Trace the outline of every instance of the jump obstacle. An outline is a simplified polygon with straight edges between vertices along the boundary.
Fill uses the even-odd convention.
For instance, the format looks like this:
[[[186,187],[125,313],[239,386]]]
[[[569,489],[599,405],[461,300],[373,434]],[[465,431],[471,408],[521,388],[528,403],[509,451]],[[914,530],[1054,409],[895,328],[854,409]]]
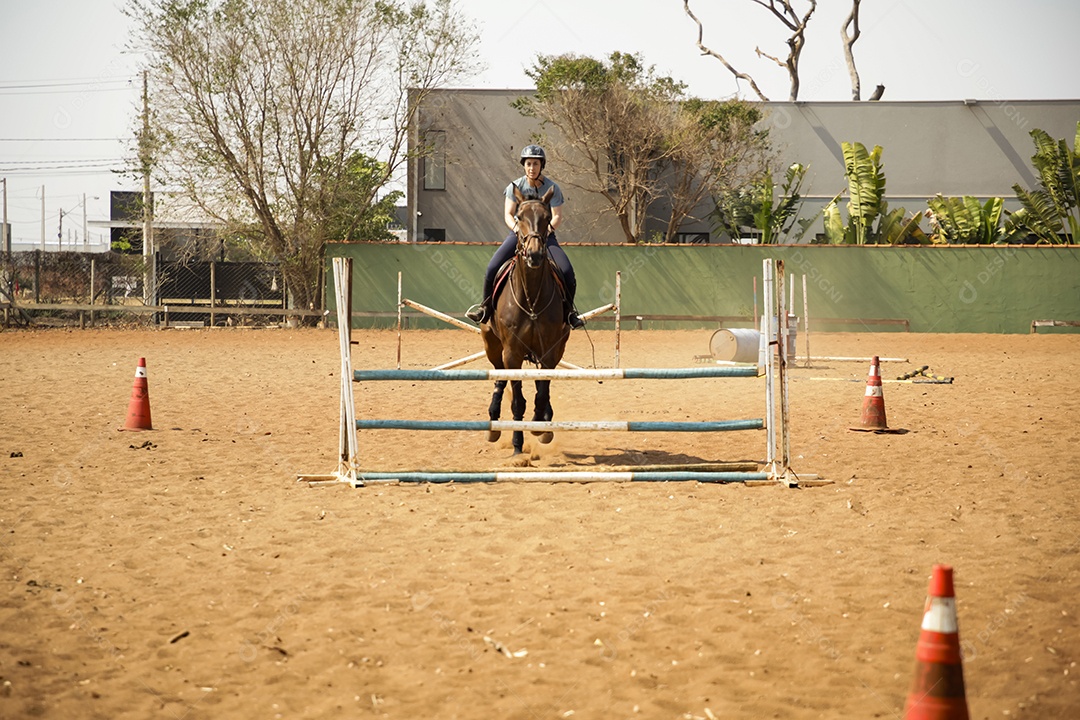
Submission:
[[[404,482],[502,482],[506,481],[567,482],[659,482],[682,481],[711,482],[777,482],[791,488],[800,482],[789,466],[790,448],[788,425],[788,385],[786,367],[787,323],[781,323],[775,340],[771,340],[762,366],[671,368],[496,370],[452,370],[444,366],[428,370],[352,370],[351,331],[352,267],[350,258],[334,258],[333,264],[339,333],[341,380],[338,469],[333,474],[301,474],[297,480],[313,483],[347,483],[356,488],[369,483]],[[441,421],[356,419],[353,383],[372,381],[560,380],[662,379],[669,380],[752,377],[764,375],[766,402],[764,419],[676,422],[596,421]],[[756,472],[745,468],[639,469],[598,471],[562,470],[477,472],[425,471],[372,471],[360,469],[357,429],[380,429],[460,431],[495,430],[550,431],[559,430],[705,432],[766,429],[767,433],[766,470]],[[765,314],[763,331],[772,339],[775,319],[786,317],[783,261],[763,260]],[[606,305],[593,313],[610,310]]]
[[[478,334],[481,332],[479,327],[409,299],[402,297],[402,272],[398,271],[397,283],[397,369],[401,369],[401,345],[403,320],[402,309],[408,307],[458,328]],[[614,302],[599,307],[579,314],[583,321],[608,312],[614,312],[614,336],[615,340],[614,367],[619,367],[620,359],[621,314],[621,272],[616,272]],[[433,369],[440,370],[453,368],[486,357],[485,351],[481,351],[443,364]],[[566,368],[583,369],[562,359],[558,366]]]

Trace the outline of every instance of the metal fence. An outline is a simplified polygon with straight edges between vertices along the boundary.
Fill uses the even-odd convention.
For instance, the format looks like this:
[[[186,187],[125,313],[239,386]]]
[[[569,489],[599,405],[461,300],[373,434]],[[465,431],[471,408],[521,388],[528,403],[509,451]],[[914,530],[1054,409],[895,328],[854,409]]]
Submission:
[[[4,325],[76,326],[176,326],[275,325],[323,315],[320,309],[297,310],[288,308],[288,293],[277,264],[260,262],[166,261],[159,254],[152,268],[143,256],[119,253],[29,252],[4,254],[0,268],[0,300]]]

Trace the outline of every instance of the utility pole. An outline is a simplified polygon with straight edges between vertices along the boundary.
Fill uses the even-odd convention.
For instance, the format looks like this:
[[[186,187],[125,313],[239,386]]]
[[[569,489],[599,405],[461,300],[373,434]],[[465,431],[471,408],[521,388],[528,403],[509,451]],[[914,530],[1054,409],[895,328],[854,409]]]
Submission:
[[[6,256],[10,255],[11,251],[11,242],[10,233],[8,229],[7,194],[7,178],[0,179],[3,184],[3,196],[2,200],[3,210],[2,228],[0,230],[3,234],[3,241],[2,245]]]
[[[143,247],[144,269],[144,302],[148,305],[156,305],[156,273],[153,231],[152,198],[150,186],[151,151],[148,94],[148,70],[143,70],[143,95],[142,132],[139,141],[140,162],[143,172]]]

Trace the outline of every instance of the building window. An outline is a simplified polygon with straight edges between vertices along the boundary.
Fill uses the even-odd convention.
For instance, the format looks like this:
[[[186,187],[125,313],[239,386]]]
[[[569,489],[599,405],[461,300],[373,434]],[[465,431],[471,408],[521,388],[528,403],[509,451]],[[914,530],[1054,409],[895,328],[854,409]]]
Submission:
[[[424,158],[424,190],[445,190],[445,171],[446,167],[445,154],[445,131],[427,131],[425,135],[425,148],[428,154]]]
[[[446,233],[444,228],[425,228],[423,232],[423,242],[445,242],[446,238]]]

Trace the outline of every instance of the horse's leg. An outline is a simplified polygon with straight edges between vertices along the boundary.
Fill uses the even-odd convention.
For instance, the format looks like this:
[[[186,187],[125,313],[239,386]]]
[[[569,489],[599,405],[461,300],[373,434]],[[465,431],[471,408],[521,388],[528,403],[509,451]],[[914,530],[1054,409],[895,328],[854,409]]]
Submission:
[[[522,390],[522,382],[519,380],[511,380],[512,397],[511,408],[514,421],[523,421],[526,407],[526,402]],[[512,442],[514,450],[514,455],[520,454],[523,450],[523,431],[513,431]]]
[[[494,383],[494,389],[490,405],[488,410],[489,414],[489,419],[494,422],[500,419],[503,396],[507,380],[499,380]],[[488,430],[487,437],[488,442],[496,442],[501,436],[501,432],[497,430]]]
[[[550,380],[535,380],[536,392],[534,400],[534,408],[533,421],[550,421],[553,416],[553,412],[550,402]],[[534,435],[538,436],[538,442],[545,444],[550,443],[554,437],[552,431],[533,431]]]

